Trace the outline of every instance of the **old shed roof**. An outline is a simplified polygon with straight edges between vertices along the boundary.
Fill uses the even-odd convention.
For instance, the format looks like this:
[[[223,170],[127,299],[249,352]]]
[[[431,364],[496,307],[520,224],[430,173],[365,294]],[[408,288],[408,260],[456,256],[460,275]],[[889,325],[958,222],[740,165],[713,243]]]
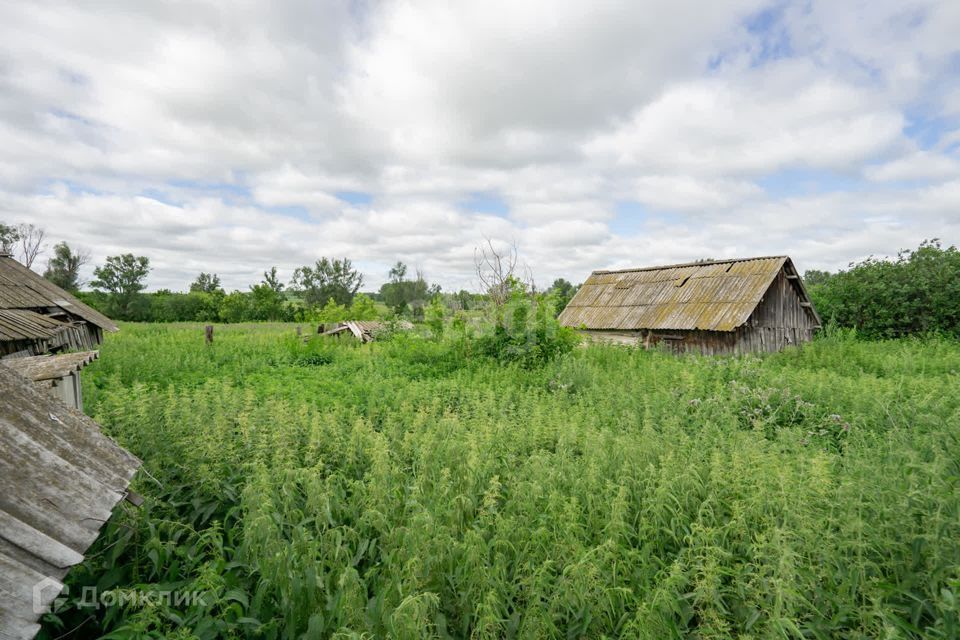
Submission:
[[[616,271],[594,271],[579,289],[560,316],[561,323],[567,326],[599,330],[635,330],[642,329],[731,331],[745,324],[782,268],[795,275],[795,270],[789,256],[723,260]],[[807,301],[806,293],[798,279],[798,292]]]
[[[45,309],[56,307],[81,318],[108,331],[116,331],[118,328],[114,322],[99,312],[86,305],[70,294],[29,269],[7,254],[0,254],[0,309]]]
[[[97,359],[99,355],[99,351],[85,351],[81,352],[51,355],[45,355],[7,359],[3,361],[7,366],[29,380],[40,381],[62,378],[74,371],[80,371],[83,367]]]
[[[39,629],[37,621],[63,588],[61,581],[70,567],[79,562],[122,497],[141,462],[101,433],[95,422],[56,399],[33,388],[32,384],[4,364],[0,364],[0,597],[0,638],[32,638]]]
[[[0,309],[0,341],[11,341],[49,339],[70,328],[69,324],[30,310],[20,309]]]

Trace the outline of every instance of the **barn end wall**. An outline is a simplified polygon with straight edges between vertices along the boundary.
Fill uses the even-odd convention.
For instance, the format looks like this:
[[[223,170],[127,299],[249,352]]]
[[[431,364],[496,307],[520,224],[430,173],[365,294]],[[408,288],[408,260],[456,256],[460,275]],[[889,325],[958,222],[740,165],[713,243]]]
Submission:
[[[803,300],[798,292],[797,287],[787,276],[785,272],[781,270],[757,307],[744,326],[738,329],[738,352],[774,352],[791,345],[798,345],[811,341],[819,325],[810,310],[802,305]]]

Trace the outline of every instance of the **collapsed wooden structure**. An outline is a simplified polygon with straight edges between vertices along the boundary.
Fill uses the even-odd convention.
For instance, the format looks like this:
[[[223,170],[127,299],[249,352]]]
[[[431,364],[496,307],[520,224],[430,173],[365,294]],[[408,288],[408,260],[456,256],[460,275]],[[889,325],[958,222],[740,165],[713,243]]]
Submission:
[[[64,587],[62,581],[70,567],[79,563],[118,503],[126,496],[129,484],[141,462],[104,435],[94,421],[35,387],[34,383],[9,368],[5,361],[0,363],[0,638],[22,640],[33,638],[39,630],[38,618],[47,612]]]
[[[30,356],[69,350],[92,349],[102,343],[104,331],[117,331],[118,327],[108,318],[21,264],[10,255],[0,253],[0,358]]]
[[[778,351],[788,345],[797,345],[811,340],[821,321],[791,259],[786,256],[723,260],[634,269],[594,271],[577,292],[558,318],[564,326],[576,328],[591,338],[618,343],[651,346],[662,345],[673,351],[684,353],[719,354]]]
[[[369,321],[353,320],[326,324],[319,327],[318,334],[326,336],[350,336],[365,343],[373,341],[379,331],[383,330],[392,325],[401,330],[413,330],[413,325],[408,321],[398,321],[390,323],[378,321]]]

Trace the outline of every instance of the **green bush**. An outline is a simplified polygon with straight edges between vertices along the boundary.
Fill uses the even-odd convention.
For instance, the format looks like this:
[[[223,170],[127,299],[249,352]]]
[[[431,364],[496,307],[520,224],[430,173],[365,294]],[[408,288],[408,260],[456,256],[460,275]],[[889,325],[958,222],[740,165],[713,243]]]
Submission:
[[[555,299],[550,295],[528,293],[521,283],[513,280],[509,297],[505,307],[494,310],[493,322],[475,339],[475,352],[503,362],[516,362],[526,366],[537,366],[571,351],[578,342],[578,336],[573,329],[561,326],[556,319]]]
[[[850,269],[828,277],[818,273],[820,284],[810,287],[811,295],[822,318],[833,321],[843,327],[853,327],[863,336],[873,338],[888,338],[921,333],[941,333],[960,338],[960,252],[954,246],[944,249],[938,240],[924,242],[917,250],[901,252],[895,261],[871,259],[852,265]]]

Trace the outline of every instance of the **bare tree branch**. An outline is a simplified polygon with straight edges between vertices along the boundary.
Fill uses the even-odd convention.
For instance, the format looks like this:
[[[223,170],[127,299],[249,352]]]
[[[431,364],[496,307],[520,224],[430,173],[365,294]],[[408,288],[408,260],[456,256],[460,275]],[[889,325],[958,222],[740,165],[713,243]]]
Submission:
[[[510,281],[514,278],[518,260],[518,252],[516,243],[511,243],[506,250],[498,250],[490,238],[485,238],[486,244],[476,248],[474,259],[476,273],[482,287],[489,295],[495,306],[499,308],[504,306],[508,300],[510,288]]]
[[[18,233],[20,241],[20,248],[21,260],[27,268],[31,268],[33,263],[36,259],[45,249],[43,242],[45,235],[44,229],[31,224],[21,224],[18,228]]]

